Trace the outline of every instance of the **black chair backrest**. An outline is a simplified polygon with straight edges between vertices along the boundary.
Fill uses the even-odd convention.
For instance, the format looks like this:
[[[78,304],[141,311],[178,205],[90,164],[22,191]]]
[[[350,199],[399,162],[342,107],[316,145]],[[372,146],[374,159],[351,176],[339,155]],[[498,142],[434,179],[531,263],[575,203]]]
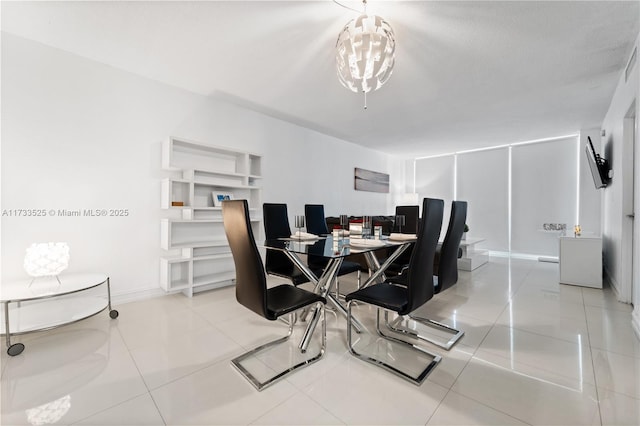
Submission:
[[[458,278],[458,270],[457,263],[459,247],[466,221],[467,211],[467,202],[463,201],[452,201],[451,213],[447,231],[441,248],[439,265],[438,266],[437,284],[435,287],[436,294],[445,289],[449,288],[457,282]]]
[[[263,203],[263,216],[265,235],[266,240],[290,237],[291,235],[291,230],[289,225],[287,208],[287,204],[273,203]]]
[[[395,215],[405,215],[405,223],[400,230],[397,225],[394,225],[394,232],[400,232],[408,234],[415,234],[418,232],[419,214],[419,206],[415,205],[407,205],[403,206],[396,206]]]
[[[326,221],[324,210],[324,206],[315,204],[305,204],[305,220],[307,232],[317,235],[326,235],[330,233],[327,226]]]
[[[398,312],[401,315],[406,315],[421,306],[427,301],[432,298],[434,294],[433,275],[433,264],[443,218],[444,204],[444,200],[425,198],[423,201],[423,213],[417,235],[417,240],[414,246],[408,270],[407,284],[408,286],[408,302],[406,311]]]
[[[291,231],[288,219],[287,205],[278,203],[263,203],[263,224],[265,232],[265,238],[268,240],[280,238],[286,238],[291,236]],[[278,250],[267,250],[265,260],[267,273],[268,272],[281,267],[290,267],[291,263],[286,254]]]
[[[267,286],[263,263],[256,245],[250,221],[248,205],[247,200],[231,200],[222,202],[222,212],[224,228],[234,261],[236,273],[236,298],[239,303],[263,317],[267,316]]]

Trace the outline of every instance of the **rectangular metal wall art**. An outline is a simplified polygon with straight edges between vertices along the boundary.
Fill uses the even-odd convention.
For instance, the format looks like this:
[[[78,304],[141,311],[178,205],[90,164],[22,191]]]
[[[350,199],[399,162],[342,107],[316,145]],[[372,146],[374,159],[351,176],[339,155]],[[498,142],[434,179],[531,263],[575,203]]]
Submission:
[[[389,193],[389,175],[387,174],[376,172],[358,168],[355,168],[354,177],[354,186],[355,190],[367,191],[372,192]]]

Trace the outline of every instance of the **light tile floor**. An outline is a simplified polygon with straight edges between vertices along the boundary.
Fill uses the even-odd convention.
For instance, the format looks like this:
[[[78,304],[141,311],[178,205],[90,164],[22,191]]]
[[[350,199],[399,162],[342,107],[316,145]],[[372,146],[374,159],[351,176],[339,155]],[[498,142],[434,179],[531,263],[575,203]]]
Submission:
[[[631,306],[618,303],[612,291],[559,285],[557,264],[498,258],[473,272],[461,272],[458,284],[427,303],[419,313],[466,330],[466,335],[450,352],[429,348],[443,356],[443,361],[419,388],[381,369],[353,358],[346,349],[345,321],[328,312],[328,349],[324,359],[259,393],[230,365],[230,358],[286,332],[285,324],[265,321],[236,303],[233,288],[202,293],[190,299],[178,294],[116,306],[121,317],[110,321],[106,312],[82,322],[46,332],[20,336],[26,347],[24,354],[11,358],[2,350],[1,425],[38,424],[120,425],[307,424],[395,424],[424,425],[451,424],[524,424],[559,425],[640,424],[640,343],[631,328]],[[387,354],[390,360],[412,368],[424,360],[366,333],[357,337],[360,350]],[[273,366],[296,355],[295,342],[255,360],[259,364]],[[374,310],[363,306],[354,310],[369,330],[373,330]],[[304,324],[297,324],[294,338],[300,338]],[[343,277],[342,290],[354,284]],[[319,344],[316,338],[310,351]]]

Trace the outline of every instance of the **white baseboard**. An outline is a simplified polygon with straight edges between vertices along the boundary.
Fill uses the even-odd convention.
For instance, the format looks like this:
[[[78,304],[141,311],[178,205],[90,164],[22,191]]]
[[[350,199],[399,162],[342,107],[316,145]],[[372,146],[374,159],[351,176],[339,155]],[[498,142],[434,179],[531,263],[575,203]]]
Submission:
[[[606,265],[603,266],[604,272],[604,278],[609,284],[614,291],[616,295],[616,297],[619,302],[626,303],[631,303],[631,301],[629,300],[624,300],[621,297],[619,289],[620,289],[619,285],[615,279],[610,272],[610,271]]]
[[[640,307],[635,307],[635,308],[632,314],[632,326],[636,335],[636,336],[640,341]]]
[[[491,256],[509,258],[517,259],[530,260],[539,261],[540,255],[531,254],[515,252],[492,251],[489,251],[490,255]]]
[[[126,292],[113,293],[111,301],[115,308],[117,305],[131,302],[163,296],[168,294],[158,286],[159,287],[138,290]]]
[[[495,251],[489,250],[489,255],[495,257],[507,258],[511,256],[510,255],[509,252],[499,251]]]
[[[604,274],[604,278],[605,280],[611,287],[615,292],[618,297],[619,294],[618,289],[618,285],[616,281],[612,276],[609,270],[607,265],[603,265]]]

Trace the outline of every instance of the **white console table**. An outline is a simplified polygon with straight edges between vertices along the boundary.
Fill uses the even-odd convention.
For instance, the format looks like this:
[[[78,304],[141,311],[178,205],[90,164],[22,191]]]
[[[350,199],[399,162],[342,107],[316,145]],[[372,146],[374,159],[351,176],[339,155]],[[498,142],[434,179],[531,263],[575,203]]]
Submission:
[[[0,333],[6,336],[7,353],[11,356],[19,355],[24,349],[24,343],[11,343],[11,336],[37,331],[45,330],[82,320],[97,314],[108,308],[110,317],[114,319],[118,317],[118,311],[111,308],[110,289],[109,277],[104,274],[59,275],[60,283],[53,277],[45,277],[2,285],[0,303],[4,304],[4,319]]]
[[[468,238],[460,241],[460,248],[462,252],[462,257],[458,259],[458,269],[467,271],[471,271],[488,262],[489,260],[489,250],[479,250],[475,249],[475,245],[486,240],[483,238]]]
[[[560,237],[559,261],[560,265],[560,283],[574,285],[596,288],[602,288],[602,239],[591,237]]]

